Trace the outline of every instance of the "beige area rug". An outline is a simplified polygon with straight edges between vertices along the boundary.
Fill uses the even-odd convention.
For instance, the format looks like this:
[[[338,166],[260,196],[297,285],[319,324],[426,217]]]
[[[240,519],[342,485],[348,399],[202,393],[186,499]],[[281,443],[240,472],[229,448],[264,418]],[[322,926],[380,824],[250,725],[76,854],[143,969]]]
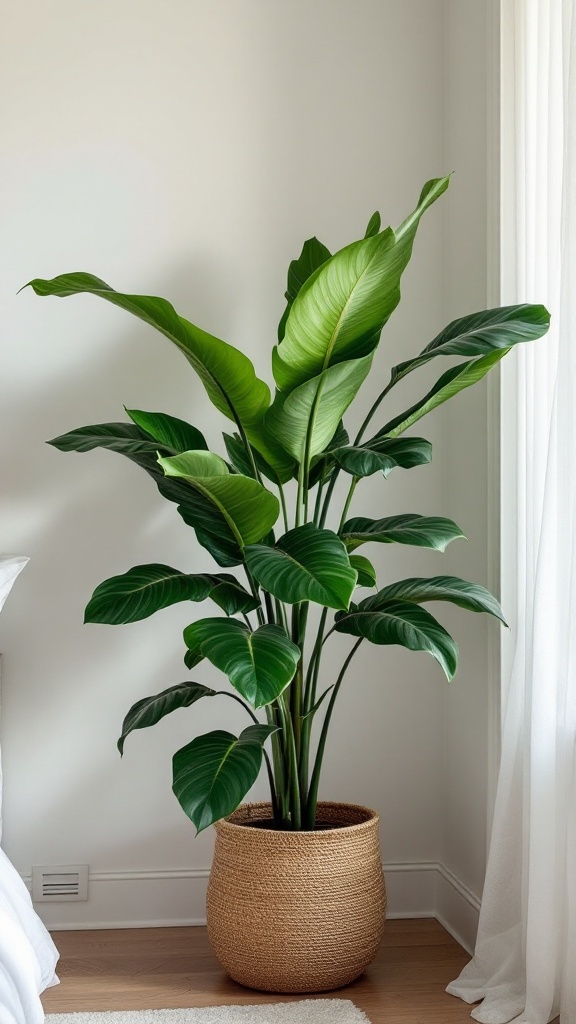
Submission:
[[[179,1009],[59,1014],[47,1014],[45,1024],[369,1024],[369,1018],[350,1001],[345,999],[308,999],[275,1004],[221,1006],[190,1009]]]

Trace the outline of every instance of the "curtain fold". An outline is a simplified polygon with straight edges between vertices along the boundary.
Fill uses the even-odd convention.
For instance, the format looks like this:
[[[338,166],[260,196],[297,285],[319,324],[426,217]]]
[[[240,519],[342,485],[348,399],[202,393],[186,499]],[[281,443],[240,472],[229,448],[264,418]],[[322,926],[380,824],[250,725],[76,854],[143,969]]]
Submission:
[[[512,125],[513,141],[502,147],[514,156],[504,169],[504,198],[513,196],[514,210],[503,209],[504,251],[507,255],[505,301],[545,302],[554,317],[549,335],[533,345],[518,347],[503,366],[502,419],[503,466],[513,466],[515,483],[512,494],[509,480],[502,480],[503,537],[515,536],[514,544],[515,652],[510,678],[503,677],[502,754],[489,859],[474,958],[447,990],[469,1002],[482,1001],[471,1016],[485,1024],[547,1024],[560,1013],[560,1024],[576,1024],[576,14],[576,0],[503,0],[503,60],[510,62],[503,76],[504,125]]]

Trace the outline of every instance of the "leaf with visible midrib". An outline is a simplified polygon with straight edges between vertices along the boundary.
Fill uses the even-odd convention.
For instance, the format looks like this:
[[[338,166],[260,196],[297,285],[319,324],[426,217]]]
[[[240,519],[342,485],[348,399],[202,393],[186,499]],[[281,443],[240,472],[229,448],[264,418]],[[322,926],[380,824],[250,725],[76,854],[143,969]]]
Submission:
[[[220,729],[201,736],[176,752],[173,758],[173,790],[180,804],[199,832],[211,825],[216,821],[231,814],[239,805],[256,780],[261,767],[264,741],[277,730],[274,726],[254,725],[248,727],[237,737]]]
[[[113,624],[122,624],[139,621],[162,609],[183,601],[201,602],[210,597],[229,614],[249,611],[259,606],[259,601],[240,586],[235,578],[229,574],[186,574],[162,563],[135,566],[125,573],[108,579],[96,588],[85,610],[85,622]]]
[[[153,726],[164,717],[175,710],[190,706],[203,697],[217,695],[215,691],[201,684],[193,682],[184,682],[171,687],[158,694],[144,698],[133,705],[123,721],[122,732],[117,745],[122,756],[125,740],[132,731]]]
[[[465,539],[465,535],[453,521],[443,517],[427,517],[416,514],[406,514],[374,520],[363,517],[357,517],[345,523],[340,533],[349,551],[364,543],[372,541],[380,543],[400,543],[444,551],[448,544],[459,538]]]
[[[269,592],[282,601],[292,604],[310,600],[324,606],[339,609],[347,609],[357,578],[356,570],[351,566],[345,545],[332,530],[318,528],[312,523],[291,530],[281,538],[273,548],[263,545],[248,546],[245,550],[246,561],[252,575]]]
[[[375,610],[357,608],[349,613],[340,613],[335,624],[336,631],[346,633],[365,638],[377,645],[400,645],[410,650],[430,653],[440,663],[449,681],[453,678],[457,667],[458,649],[454,640],[430,613],[416,604],[398,601],[391,601]]]
[[[274,625],[264,625],[252,632],[245,624],[235,619],[207,618],[189,625],[184,631],[184,642],[193,653],[200,653],[227,675],[233,687],[256,708],[263,707],[277,698],[289,684],[294,676],[301,656],[300,650],[290,639],[282,627]]]

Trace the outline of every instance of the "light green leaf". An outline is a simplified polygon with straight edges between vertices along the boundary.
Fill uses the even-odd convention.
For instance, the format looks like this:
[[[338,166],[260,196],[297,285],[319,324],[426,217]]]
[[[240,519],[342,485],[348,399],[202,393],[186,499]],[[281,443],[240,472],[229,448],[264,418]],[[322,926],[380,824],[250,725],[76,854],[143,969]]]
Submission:
[[[338,252],[312,274],[301,288],[293,304],[286,324],[285,335],[273,355],[274,378],[281,391],[291,391],[310,379],[317,377],[330,366],[345,360],[357,359],[373,352],[378,342],[381,329],[399,302],[401,276],[409,261],[418,224],[423,213],[448,187],[448,177],[428,182],[423,189],[416,209],[396,232],[388,228],[378,234],[353,243]]]
[[[291,681],[295,673],[300,657],[300,650],[289,638],[281,626],[263,625],[252,633],[245,624],[234,619],[208,618],[187,626],[184,632],[185,643],[191,651],[201,654],[227,675],[233,687],[256,708],[264,706],[277,698]]]
[[[263,725],[248,726],[238,738],[227,732],[219,730],[200,736],[178,751],[173,758],[173,790],[182,808],[200,832],[218,820],[231,814],[239,805],[256,780],[262,763],[263,745],[268,737],[277,730],[273,726]]]
[[[345,546],[338,536],[330,530],[317,528],[314,524],[310,523],[288,531],[273,548],[262,544],[245,547],[246,562],[251,573],[264,589],[282,601],[291,604],[307,601],[313,601],[323,606],[339,609],[347,609],[357,580],[356,570],[351,566]]]
[[[358,576],[357,585],[364,587],[375,587],[377,582],[375,569],[369,559],[361,555],[353,554],[349,556],[350,565],[357,571]]]
[[[343,414],[353,400],[370,370],[372,354],[363,358],[339,363],[298,387],[289,394],[278,393],[265,418],[265,424],[286,450],[301,464],[308,453],[309,460],[323,451],[334,435]],[[307,437],[310,445],[307,450]]]
[[[123,294],[116,291],[103,281],[90,274],[80,272],[61,275],[51,280],[36,279],[28,283],[38,296],[54,295],[62,297],[83,293],[88,293],[102,298],[132,314],[152,326],[176,345],[196,371],[202,382],[210,399],[219,411],[242,427],[251,442],[285,480],[290,478],[292,469],[278,450],[271,450],[261,429],[263,416],[270,403],[270,392],[268,386],[256,376],[253,366],[249,358],[232,346],[200,329],[179,315],[168,301],[159,297]]]
[[[159,458],[158,462],[168,477],[184,478],[216,507],[226,521],[240,547],[260,540],[269,533],[279,515],[279,502],[275,496],[255,480],[238,474],[231,474],[223,459],[211,452],[193,451],[169,458]]]
[[[183,601],[202,601],[210,597],[228,614],[250,611],[259,606],[259,602],[238,583],[234,576],[227,574],[185,574],[167,565],[155,563],[133,567],[125,573],[106,580],[97,587],[85,611],[84,622],[115,624],[120,624],[142,620],[159,610]]]
[[[119,752],[123,754],[125,739],[132,731],[153,726],[164,717],[175,710],[190,706],[203,697],[217,695],[215,691],[201,684],[193,682],[183,682],[167,689],[158,694],[142,699],[132,706],[124,720],[122,728],[122,733],[117,744]]]
[[[386,586],[375,595],[361,602],[359,608],[363,610],[375,610],[393,600],[421,603],[432,601],[447,601],[470,611],[487,613],[497,618],[506,625],[500,605],[491,593],[484,587],[453,576],[439,576],[430,578],[409,578]]]
[[[399,645],[414,651],[421,651],[429,653],[439,662],[449,681],[453,678],[457,667],[458,649],[454,640],[433,616],[418,605],[410,602],[392,601],[376,610],[362,610],[360,607],[349,613],[340,613],[335,624],[336,631],[366,638],[372,643],[380,645]]]
[[[349,551],[364,543],[371,541],[382,543],[400,543],[444,551],[453,540],[465,537],[461,530],[452,520],[442,517],[427,517],[416,514],[404,514],[376,520],[360,517],[349,520],[339,533]]]

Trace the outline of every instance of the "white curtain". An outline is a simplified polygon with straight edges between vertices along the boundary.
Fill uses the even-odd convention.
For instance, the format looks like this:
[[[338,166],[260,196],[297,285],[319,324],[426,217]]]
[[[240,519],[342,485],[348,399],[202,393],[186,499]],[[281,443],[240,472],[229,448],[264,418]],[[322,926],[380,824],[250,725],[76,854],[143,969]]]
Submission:
[[[515,654],[510,674],[503,678],[502,755],[489,860],[474,959],[447,990],[469,1002],[482,1001],[471,1013],[476,1020],[490,1024],[546,1024],[559,1014],[561,1024],[576,1024],[576,11],[576,0],[502,0],[503,202],[503,302],[543,302],[553,314],[551,334],[508,355],[503,371],[502,402],[502,457],[503,537],[514,541],[503,552],[504,573],[514,572],[515,609],[506,608],[514,625]]]

